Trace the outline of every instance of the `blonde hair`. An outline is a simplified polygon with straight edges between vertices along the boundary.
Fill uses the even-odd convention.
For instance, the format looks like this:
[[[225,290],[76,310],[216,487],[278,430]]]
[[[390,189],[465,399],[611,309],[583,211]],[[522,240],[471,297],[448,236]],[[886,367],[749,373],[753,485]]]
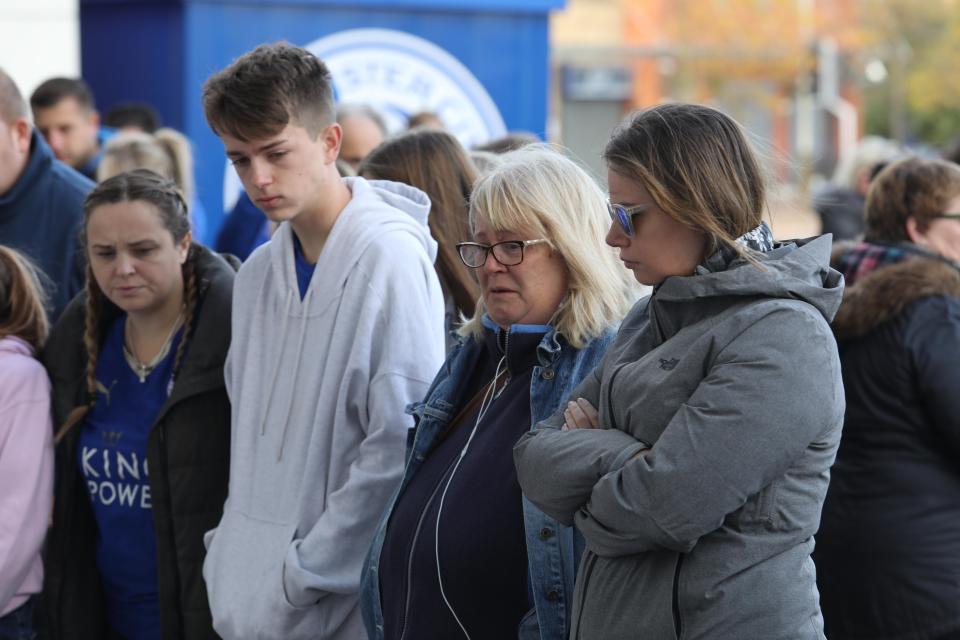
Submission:
[[[192,202],[195,190],[192,153],[189,141],[183,134],[171,128],[160,128],[153,134],[133,131],[120,133],[109,140],[104,146],[103,157],[98,168],[97,177],[100,182],[124,172],[136,169],[148,169],[176,183],[188,204]]]
[[[610,222],[606,207],[606,196],[593,179],[577,164],[548,145],[536,144],[502,155],[501,163],[479,179],[471,196],[470,211],[471,229],[476,229],[478,219],[483,219],[498,231],[529,231],[532,238],[545,238],[564,260],[568,271],[568,291],[552,324],[574,348],[582,348],[592,339],[619,322],[637,298],[639,289],[629,272],[619,261],[614,250],[604,241]],[[482,295],[472,316],[459,331],[463,335],[478,338],[483,333],[482,318],[485,308]]]
[[[49,326],[45,309],[46,295],[42,285],[42,276],[39,270],[21,253],[13,249],[0,245],[0,338],[10,336],[19,338],[29,344],[35,352],[42,346],[47,336]]]

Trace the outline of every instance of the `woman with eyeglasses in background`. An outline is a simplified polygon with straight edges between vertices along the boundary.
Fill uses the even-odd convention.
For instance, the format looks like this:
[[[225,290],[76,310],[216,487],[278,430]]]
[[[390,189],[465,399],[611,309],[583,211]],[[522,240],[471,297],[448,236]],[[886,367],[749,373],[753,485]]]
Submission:
[[[839,361],[829,322],[841,301],[842,277],[828,266],[830,236],[776,246],[762,217],[765,206],[764,176],[739,124],[717,110],[693,104],[665,104],[637,113],[617,130],[605,148],[613,220],[606,238],[638,281],[655,289],[629,313],[601,364],[576,390],[566,407],[521,440],[516,449],[518,476],[525,495],[548,515],[578,528],[588,545],[577,577],[571,640],[615,640],[641,637],[699,639],[824,638],[811,552],[843,418]]]
[[[875,179],[867,196],[865,241],[835,248],[834,266],[845,274],[848,287],[833,326],[839,342],[847,409],[841,443],[824,509],[814,557],[828,637],[832,640],[850,638],[891,638],[936,639],[960,638],[960,166],[945,161],[908,158],[888,166]]]
[[[460,259],[478,275],[481,293],[473,316],[460,331],[460,344],[452,350],[422,403],[411,407],[416,420],[403,481],[381,521],[364,571],[361,604],[368,633],[373,639],[428,638],[567,638],[574,576],[583,544],[570,527],[560,525],[522,498],[513,464],[512,447],[533,424],[549,416],[599,361],[619,321],[635,297],[634,287],[603,240],[607,219],[604,194],[580,167],[555,151],[542,147],[529,147],[504,156],[502,163],[478,181],[470,201],[470,222],[474,241],[458,244]]]

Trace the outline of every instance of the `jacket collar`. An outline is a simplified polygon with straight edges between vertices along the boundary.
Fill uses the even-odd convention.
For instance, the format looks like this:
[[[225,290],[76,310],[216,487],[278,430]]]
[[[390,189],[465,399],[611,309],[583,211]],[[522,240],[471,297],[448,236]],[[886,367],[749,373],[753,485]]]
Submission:
[[[842,303],[832,325],[837,338],[851,339],[864,336],[878,326],[899,316],[908,305],[920,299],[933,296],[945,296],[960,298],[960,268],[939,257],[913,252],[892,264],[877,268],[861,276],[845,289]],[[833,255],[833,260],[836,264],[843,260],[845,247],[841,246]]]
[[[31,135],[29,158],[17,182],[4,194],[0,194],[0,207],[6,206],[16,202],[31,188],[33,184],[51,165],[55,160],[52,151],[37,130],[33,128]]]
[[[557,331],[556,327],[549,325],[542,325],[547,329],[540,342],[537,346],[537,358],[541,366],[546,367],[554,365],[562,352],[567,343],[562,333]],[[452,334],[456,343],[451,351],[466,348],[472,341],[478,346],[482,345],[482,341],[477,341],[469,336],[464,336],[454,331]],[[483,318],[484,326],[488,326]]]

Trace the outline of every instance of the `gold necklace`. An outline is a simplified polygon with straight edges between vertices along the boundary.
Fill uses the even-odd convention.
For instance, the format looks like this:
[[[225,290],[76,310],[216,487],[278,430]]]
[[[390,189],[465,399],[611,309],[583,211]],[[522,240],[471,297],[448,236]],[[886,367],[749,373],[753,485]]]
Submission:
[[[128,316],[125,321],[124,342],[124,355],[128,364],[138,377],[141,383],[145,383],[146,379],[153,370],[166,358],[170,351],[174,335],[181,324],[185,308],[182,307],[166,338],[164,343],[157,355],[149,363],[143,363],[136,354],[133,344]]]

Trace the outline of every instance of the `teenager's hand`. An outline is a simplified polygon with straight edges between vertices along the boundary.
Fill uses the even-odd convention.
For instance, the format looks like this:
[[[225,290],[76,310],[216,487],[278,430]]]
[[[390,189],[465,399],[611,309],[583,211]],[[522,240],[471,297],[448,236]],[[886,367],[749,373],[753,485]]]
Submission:
[[[598,412],[589,401],[581,397],[574,401],[569,401],[564,412],[565,423],[562,430],[599,428]]]

